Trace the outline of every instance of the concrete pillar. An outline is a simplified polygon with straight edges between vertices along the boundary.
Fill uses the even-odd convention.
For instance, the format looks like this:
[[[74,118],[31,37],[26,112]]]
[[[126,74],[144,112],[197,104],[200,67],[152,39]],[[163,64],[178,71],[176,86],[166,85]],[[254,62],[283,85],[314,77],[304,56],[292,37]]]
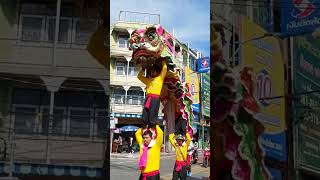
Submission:
[[[50,103],[49,114],[48,131],[47,138],[46,157],[46,163],[49,164],[50,162],[50,142],[49,144],[50,139],[50,135],[52,131],[52,124],[54,112],[54,99],[55,91],[56,93],[59,89],[61,85],[65,80],[67,78],[56,77],[52,77],[42,76],[40,77],[44,82],[45,84],[47,89],[50,93]]]
[[[134,30],[129,28],[130,29],[127,29],[128,32],[131,39],[131,35]]]
[[[111,94],[110,91],[110,81],[108,80],[97,80],[101,85],[103,88],[106,95],[109,96]]]
[[[125,90],[125,94],[124,105],[124,113],[126,113],[126,109],[127,99],[127,94],[130,87],[131,86],[123,86],[124,90]]]
[[[127,68],[126,79],[128,82],[129,70],[130,62],[132,58],[128,56],[125,56],[125,57],[127,61]]]

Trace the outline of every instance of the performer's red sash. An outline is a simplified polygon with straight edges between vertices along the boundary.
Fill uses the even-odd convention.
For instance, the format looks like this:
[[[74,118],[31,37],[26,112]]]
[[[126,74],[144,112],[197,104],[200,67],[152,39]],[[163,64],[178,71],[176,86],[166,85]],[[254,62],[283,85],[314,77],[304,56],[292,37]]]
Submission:
[[[153,94],[149,94],[148,93],[147,98],[145,105],[145,108],[149,109],[150,107],[151,102],[152,98],[159,98],[159,95]]]
[[[177,161],[176,159],[176,168],[175,169],[178,173],[182,168],[183,166],[187,166],[186,165],[185,161]]]
[[[157,171],[153,171],[146,173],[142,173],[142,180],[146,180],[147,177],[151,177],[156,175],[160,173],[159,170],[155,170]]]

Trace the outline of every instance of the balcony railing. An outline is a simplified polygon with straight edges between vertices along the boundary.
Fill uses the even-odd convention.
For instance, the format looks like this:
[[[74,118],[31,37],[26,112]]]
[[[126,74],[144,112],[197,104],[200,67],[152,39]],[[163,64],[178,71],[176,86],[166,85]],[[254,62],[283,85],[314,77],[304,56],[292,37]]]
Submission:
[[[13,132],[21,138],[26,135],[31,136],[36,136],[40,138],[46,136],[50,136],[55,137],[59,139],[74,138],[96,139],[96,140],[100,139],[104,140],[106,138],[109,125],[110,121],[109,116],[106,111],[98,111],[88,110],[72,109],[68,110],[64,109],[55,109],[54,113],[51,117],[48,113],[48,110],[43,109],[40,113],[36,111],[34,111],[30,108],[31,111],[20,111],[18,107],[16,107],[16,111],[11,113],[11,122],[14,122],[12,126],[8,132]]]
[[[142,96],[131,95],[127,95],[126,104],[128,105],[143,105],[145,98]],[[124,101],[125,103],[125,95],[120,95],[114,94],[111,98],[111,103],[121,105],[125,104]]]
[[[153,24],[160,24],[160,14],[156,14],[144,13],[138,12],[124,11],[120,11],[119,16],[119,21],[132,23],[136,23]]]
[[[20,21],[18,29],[18,35],[19,45],[32,46],[49,47],[53,47],[54,38],[55,30],[55,17],[40,15],[36,15],[20,14]],[[97,29],[98,21],[97,19],[89,18],[67,17],[60,17],[60,20],[57,46],[60,48],[77,48],[84,49],[90,38],[92,33]]]

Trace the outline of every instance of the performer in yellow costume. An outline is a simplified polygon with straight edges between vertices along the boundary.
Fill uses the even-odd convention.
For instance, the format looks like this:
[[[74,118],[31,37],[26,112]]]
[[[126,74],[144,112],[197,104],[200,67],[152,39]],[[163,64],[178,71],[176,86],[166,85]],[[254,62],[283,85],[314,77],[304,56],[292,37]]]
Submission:
[[[153,133],[148,129],[143,130],[142,127],[138,129],[135,134],[138,145],[139,143],[140,151],[140,156],[139,167],[141,171],[140,180],[160,180],[160,171],[159,173],[160,165],[160,153],[163,141],[163,132],[159,125],[156,125],[156,135],[155,139],[152,139]]]
[[[184,136],[180,134],[176,136],[173,132],[172,134],[169,135],[169,140],[172,145],[175,149],[176,155],[176,159],[175,166],[173,172],[173,179],[171,180],[178,180],[179,178],[182,180],[186,180],[187,176],[187,164],[186,160],[187,154],[187,150],[191,141],[191,137],[190,137],[189,133],[186,133],[185,138]],[[185,139],[186,136],[186,141]]]
[[[143,110],[143,115],[144,124],[152,127],[153,126],[158,123],[158,115],[160,104],[160,99],[159,99],[163,84],[167,71],[167,66],[166,61],[162,61],[162,68],[156,65],[151,68],[150,74],[151,74],[149,78],[145,77],[144,74],[144,69],[141,70],[138,75],[138,79],[146,85],[146,93],[147,95],[145,103]]]

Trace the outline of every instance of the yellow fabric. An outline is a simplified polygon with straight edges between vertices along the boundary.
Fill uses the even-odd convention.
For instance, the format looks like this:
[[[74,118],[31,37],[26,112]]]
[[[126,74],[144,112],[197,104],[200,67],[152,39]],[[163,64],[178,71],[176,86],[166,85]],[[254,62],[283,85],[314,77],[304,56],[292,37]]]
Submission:
[[[179,161],[184,161],[184,159],[187,160],[187,153],[188,147],[191,141],[191,137],[190,137],[189,133],[186,133],[186,142],[180,146],[181,153],[179,150],[177,146],[178,146],[177,142],[175,140],[175,134],[173,133],[169,135],[169,140],[172,145],[175,149],[176,155],[176,160]],[[182,158],[181,151],[183,155],[183,156]]]
[[[140,71],[137,77],[138,77],[139,80],[145,84],[146,84],[146,93],[147,95],[150,94],[160,95],[161,93],[162,88],[164,79],[165,79],[167,71],[167,66],[165,62],[163,62],[162,66],[163,64],[162,70],[159,76],[154,78],[148,78],[144,77],[144,71]]]
[[[147,173],[161,169],[160,168],[160,153],[163,141],[163,132],[161,128],[157,125],[156,126],[157,137],[155,140],[155,144],[150,148],[148,150],[147,162],[146,167],[143,171],[142,169],[142,173]],[[142,155],[143,149],[143,143],[142,132],[142,128],[139,128],[135,134],[137,143],[139,144],[140,150],[140,156]]]

